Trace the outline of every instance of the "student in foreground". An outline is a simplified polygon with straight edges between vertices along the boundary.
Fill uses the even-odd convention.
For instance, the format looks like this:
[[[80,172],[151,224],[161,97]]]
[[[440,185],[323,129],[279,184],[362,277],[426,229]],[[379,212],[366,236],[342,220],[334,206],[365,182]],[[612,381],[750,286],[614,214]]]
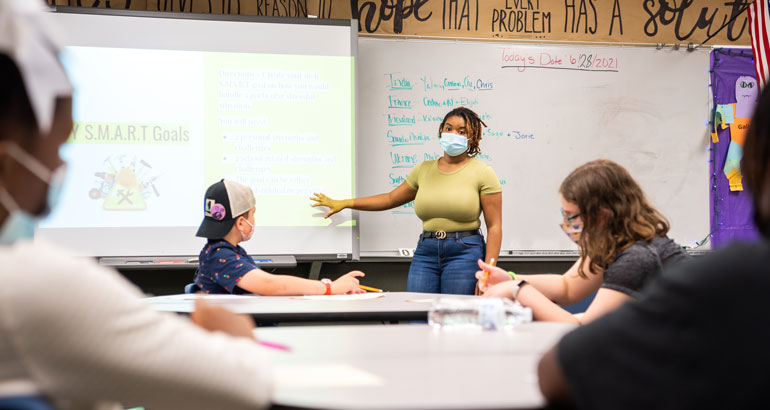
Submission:
[[[72,129],[72,89],[57,57],[56,38],[48,33],[50,25],[41,1],[19,0],[0,0],[0,267],[0,408],[8,408],[9,401],[42,400],[60,409],[117,409],[117,403],[154,409],[251,409],[265,407],[271,400],[270,366],[263,349],[253,342],[253,322],[217,307],[198,306],[194,319],[201,328],[180,317],[155,311],[142,301],[143,294],[115,271],[87,259],[73,257],[54,246],[32,242],[36,221],[55,206],[64,169],[58,152]]]
[[[333,281],[328,279],[312,280],[286,275],[271,274],[260,269],[239,243],[250,240],[255,232],[254,214],[256,201],[250,188],[234,181],[224,179],[208,187],[204,200],[204,218],[196,235],[208,239],[199,256],[199,267],[195,275],[194,282],[202,292],[215,294],[228,293],[236,294],[251,293],[263,295],[320,295],[366,293],[358,287],[358,277],[364,277],[364,272],[352,271]]]
[[[767,408],[770,380],[770,329],[768,325],[770,284],[770,130],[770,88],[764,88],[746,137],[741,168],[747,188],[752,194],[756,222],[763,239],[755,244],[735,243],[724,249],[666,270],[643,294],[639,300],[629,303],[594,322],[572,331],[542,357],[538,368],[540,388],[549,402],[584,409],[745,409]]]
[[[610,160],[595,160],[580,166],[567,176],[559,188],[562,217],[561,227],[570,239],[577,243],[580,257],[564,275],[512,275],[501,269],[479,261],[480,270],[476,273],[480,290],[485,291],[484,296],[511,298],[532,309],[535,320],[564,322],[577,324],[589,322],[617,308],[625,302],[639,297],[641,290],[656,277],[662,269],[688,257],[682,248],[666,236],[669,228],[666,218],[648,203],[641,188],[624,167]],[[559,306],[574,304],[594,293],[598,292],[583,315],[573,315]],[[486,271],[489,275],[485,281]]]

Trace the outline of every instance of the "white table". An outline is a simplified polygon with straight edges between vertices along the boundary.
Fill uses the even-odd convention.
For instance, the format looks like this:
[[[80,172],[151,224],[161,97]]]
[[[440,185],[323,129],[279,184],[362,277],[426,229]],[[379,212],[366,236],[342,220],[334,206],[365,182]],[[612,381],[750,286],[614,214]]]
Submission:
[[[194,301],[201,298],[212,304],[220,305],[232,311],[251,315],[257,323],[266,324],[289,322],[356,322],[369,321],[386,322],[409,321],[425,321],[434,300],[439,297],[469,298],[474,296],[448,295],[402,292],[386,292],[376,299],[356,299],[356,295],[345,295],[341,298],[334,296],[315,296],[311,298],[292,296],[221,295],[187,294],[153,297],[145,299],[155,310],[188,313],[194,311]],[[343,297],[350,296],[349,300]],[[371,296],[377,294],[365,294]]]
[[[281,406],[322,409],[461,409],[538,408],[545,404],[537,385],[536,366],[540,356],[575,326],[555,323],[529,323],[511,331],[481,331],[471,332],[435,330],[426,325],[383,326],[378,325],[286,327],[257,329],[258,339],[290,346],[291,352],[269,348],[276,372],[274,403]]]

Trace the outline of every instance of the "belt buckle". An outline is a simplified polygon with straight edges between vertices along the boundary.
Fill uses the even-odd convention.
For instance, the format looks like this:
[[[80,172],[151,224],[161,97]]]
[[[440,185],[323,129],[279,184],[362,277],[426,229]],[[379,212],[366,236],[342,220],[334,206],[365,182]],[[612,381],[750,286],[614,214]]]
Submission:
[[[435,232],[435,237],[438,239],[445,239],[447,235],[447,234],[445,231],[441,230]]]

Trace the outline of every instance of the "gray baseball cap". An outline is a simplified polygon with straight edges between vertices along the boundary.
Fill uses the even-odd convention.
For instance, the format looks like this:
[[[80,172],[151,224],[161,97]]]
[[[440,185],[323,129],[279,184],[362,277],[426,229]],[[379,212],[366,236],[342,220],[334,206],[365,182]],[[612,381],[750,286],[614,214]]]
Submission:
[[[234,181],[222,179],[208,188],[204,198],[204,218],[195,236],[211,239],[218,239],[222,238],[228,234],[232,228],[238,216],[243,215],[255,206],[256,201],[252,191],[249,187]]]

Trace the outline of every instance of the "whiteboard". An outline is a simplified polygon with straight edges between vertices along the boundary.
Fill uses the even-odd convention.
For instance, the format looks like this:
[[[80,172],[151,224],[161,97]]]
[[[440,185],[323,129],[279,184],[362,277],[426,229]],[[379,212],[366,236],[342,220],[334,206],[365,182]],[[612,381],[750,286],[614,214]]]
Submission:
[[[41,223],[37,238],[58,243],[83,255],[100,257],[197,256],[206,239],[194,236],[203,218],[205,188],[225,177],[251,187],[256,196],[255,235],[243,245],[250,254],[342,259],[353,257],[357,251],[356,230],[350,211],[329,222],[310,206],[309,195],[322,190],[354,191],[356,26],[349,20],[274,19],[239,16],[211,16],[186,13],[158,13],[75,8],[59,10],[47,16],[61,29],[62,61],[76,90],[73,97],[74,131],[60,153],[69,165],[60,205]]]
[[[480,159],[493,166],[503,186],[503,251],[534,250],[568,251],[577,249],[561,231],[558,186],[575,167],[598,158],[612,159],[626,167],[641,185],[650,201],[672,222],[669,236],[683,245],[691,245],[709,234],[709,193],[707,121],[709,106],[708,75],[708,52],[634,47],[526,45],[496,43],[360,38],[359,43],[359,127],[358,196],[367,196],[389,191],[402,182],[416,163],[442,155],[436,135],[442,118],[452,107],[463,105],[475,110],[488,125],[483,134]],[[421,225],[411,203],[386,212],[360,212],[360,248],[362,256],[395,256],[399,248],[415,248]]]

